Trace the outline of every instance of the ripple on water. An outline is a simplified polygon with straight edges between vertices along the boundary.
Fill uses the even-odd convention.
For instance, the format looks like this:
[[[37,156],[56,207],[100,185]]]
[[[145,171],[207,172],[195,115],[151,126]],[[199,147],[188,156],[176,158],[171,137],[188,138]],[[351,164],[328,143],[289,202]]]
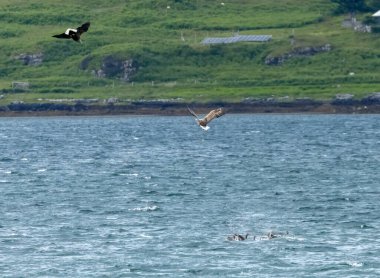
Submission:
[[[2,245],[0,271],[4,277],[57,277],[100,277],[104,276],[119,277],[190,277],[196,275],[204,277],[254,277],[258,275],[264,277],[379,277],[380,265],[376,260],[380,251],[380,241],[376,237],[376,232],[380,227],[379,179],[378,162],[380,116],[309,115],[227,115],[216,120],[209,132],[205,133],[194,125],[193,119],[188,117],[116,117],[30,118],[0,119],[0,130],[8,136],[2,137],[3,150],[0,159],[0,241]],[[229,234],[249,232],[248,240],[231,242],[226,239]],[[289,235],[270,240],[265,235],[270,231],[289,231]],[[264,240],[253,240],[252,235],[262,236]]]

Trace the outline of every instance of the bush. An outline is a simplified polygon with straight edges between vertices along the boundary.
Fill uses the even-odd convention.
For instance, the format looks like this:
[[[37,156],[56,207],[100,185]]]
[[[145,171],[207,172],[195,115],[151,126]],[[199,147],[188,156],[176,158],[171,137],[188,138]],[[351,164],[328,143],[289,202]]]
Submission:
[[[375,17],[371,16],[366,16],[363,20],[363,24],[370,25],[375,24],[377,23],[377,19]]]
[[[375,33],[380,33],[380,25],[375,25],[377,26],[372,26],[372,32]]]

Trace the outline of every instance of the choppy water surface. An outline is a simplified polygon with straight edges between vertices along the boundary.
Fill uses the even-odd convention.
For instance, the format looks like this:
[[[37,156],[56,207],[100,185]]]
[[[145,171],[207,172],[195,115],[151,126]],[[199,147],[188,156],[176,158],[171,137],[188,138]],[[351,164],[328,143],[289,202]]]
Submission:
[[[209,132],[203,131],[188,117],[1,118],[0,126],[0,277],[282,277],[379,277],[380,273],[380,170],[380,116],[272,115],[227,115],[212,122]],[[253,240],[253,235],[264,236],[268,231],[289,232],[286,236],[270,240]],[[246,241],[227,241],[227,236],[234,233],[251,234]]]

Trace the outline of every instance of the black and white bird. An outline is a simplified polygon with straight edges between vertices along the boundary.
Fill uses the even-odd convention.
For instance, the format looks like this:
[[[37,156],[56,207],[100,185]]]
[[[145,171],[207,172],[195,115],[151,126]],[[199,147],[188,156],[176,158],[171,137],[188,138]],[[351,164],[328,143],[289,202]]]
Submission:
[[[90,26],[90,22],[87,22],[83,24],[75,29],[69,28],[63,33],[61,34],[55,35],[52,37],[63,39],[72,39],[77,42],[81,42],[81,40],[80,38],[83,33],[88,31],[88,30]]]
[[[194,116],[198,125],[203,129],[207,131],[210,127],[207,125],[214,119],[220,117],[225,114],[225,110],[222,108],[215,109],[210,111],[204,118],[199,118],[197,114],[192,110],[188,107],[187,107],[189,112]]]
[[[242,241],[247,239],[249,234],[247,233],[245,236],[240,234],[235,234],[231,236],[229,236],[228,235],[227,240],[234,241]]]

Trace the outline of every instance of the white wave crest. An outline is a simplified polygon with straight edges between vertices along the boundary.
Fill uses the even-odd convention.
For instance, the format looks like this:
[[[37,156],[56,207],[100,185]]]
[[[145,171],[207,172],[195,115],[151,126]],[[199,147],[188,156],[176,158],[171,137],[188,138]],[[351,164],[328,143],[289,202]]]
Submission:
[[[159,207],[157,206],[148,206],[146,207],[141,207],[137,208],[129,209],[129,211],[155,211],[159,209]]]
[[[349,261],[347,262],[346,262],[349,266],[354,267],[362,267],[363,265],[363,263],[361,262],[353,261]]]

